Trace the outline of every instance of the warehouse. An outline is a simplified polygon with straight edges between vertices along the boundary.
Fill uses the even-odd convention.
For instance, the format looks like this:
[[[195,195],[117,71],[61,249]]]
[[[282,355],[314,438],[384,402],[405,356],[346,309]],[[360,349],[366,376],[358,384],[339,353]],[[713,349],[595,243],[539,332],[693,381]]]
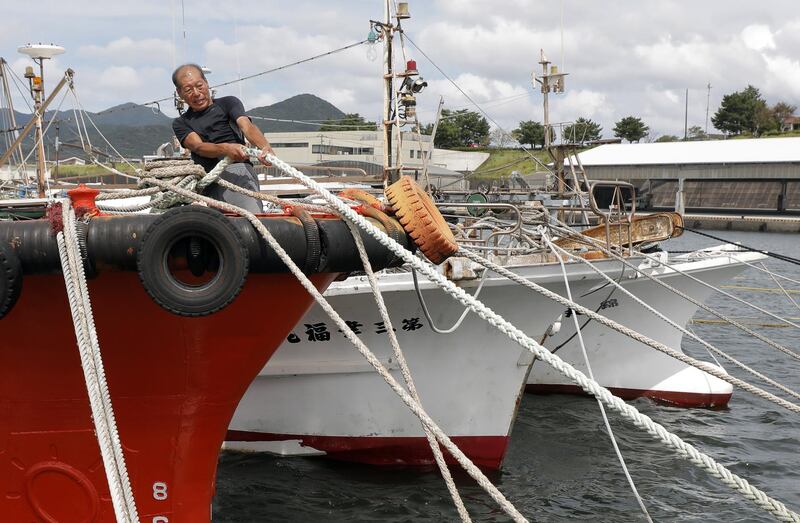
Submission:
[[[686,211],[703,212],[729,212],[750,211],[762,213],[800,213],[800,137],[784,138],[744,139],[637,144],[622,144],[604,145],[578,154],[589,180],[619,180],[632,182],[639,190],[639,203],[653,209],[675,208],[677,193],[681,181],[684,189],[684,203]]]

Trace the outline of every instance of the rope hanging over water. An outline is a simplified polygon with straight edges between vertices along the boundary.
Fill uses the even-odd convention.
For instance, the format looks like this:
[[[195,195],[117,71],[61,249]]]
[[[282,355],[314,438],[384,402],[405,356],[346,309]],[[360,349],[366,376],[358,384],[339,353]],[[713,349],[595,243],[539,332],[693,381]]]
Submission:
[[[713,239],[718,241],[722,241],[726,243],[735,244],[745,251],[761,253],[773,258],[789,263],[797,265],[800,265],[800,259],[777,253],[744,245],[740,243],[729,240],[694,229],[683,226],[676,225],[675,227],[695,234]]]

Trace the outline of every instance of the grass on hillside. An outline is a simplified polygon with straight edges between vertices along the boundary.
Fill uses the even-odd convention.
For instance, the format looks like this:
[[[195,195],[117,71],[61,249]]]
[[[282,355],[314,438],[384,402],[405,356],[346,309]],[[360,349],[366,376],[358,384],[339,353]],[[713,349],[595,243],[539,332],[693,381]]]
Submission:
[[[109,171],[99,166],[92,164],[86,165],[59,165],[58,170],[58,178],[76,176],[97,176],[110,174]],[[133,174],[133,169],[127,164],[119,163],[114,166],[115,169],[125,173]],[[50,167],[51,171],[54,171],[55,167]]]
[[[522,174],[528,174],[533,172],[546,170],[531,158],[532,155],[545,164],[549,164],[552,160],[545,150],[524,151],[519,149],[512,149],[488,148],[483,151],[490,154],[489,158],[475,170],[474,176],[484,178],[501,178],[510,176],[511,172],[516,170]]]

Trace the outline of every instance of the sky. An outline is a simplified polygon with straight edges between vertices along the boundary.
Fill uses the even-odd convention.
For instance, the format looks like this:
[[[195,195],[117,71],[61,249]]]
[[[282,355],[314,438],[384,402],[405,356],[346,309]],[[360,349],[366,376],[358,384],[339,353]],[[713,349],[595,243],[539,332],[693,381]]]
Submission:
[[[684,135],[685,96],[688,88],[688,125],[706,127],[706,107],[714,114],[723,96],[751,84],[760,89],[770,106],[781,100],[800,107],[800,8],[795,0],[702,0],[599,1],[595,0],[410,0],[411,18],[403,21],[403,29],[419,49],[405,41],[405,58],[415,59],[428,87],[416,98],[422,123],[433,121],[440,96],[448,109],[476,109],[440,71],[438,67],[486,111],[493,122],[510,132],[523,120],[542,121],[542,96],[530,81],[542,48],[549,59],[568,74],[565,93],[550,97],[551,122],[565,122],[587,116],[602,125],[604,138],[612,137],[614,123],[624,116],[639,116],[650,128],[652,139],[665,134]],[[195,62],[210,68],[209,83],[221,83],[317,55],[366,39],[372,20],[383,20],[383,2],[375,0],[311,1],[233,0],[39,1],[1,0],[0,52],[20,78],[30,59],[18,53],[16,48],[29,42],[54,43],[66,47],[66,53],[46,63],[45,80],[50,86],[66,67],[74,69],[77,95],[86,110],[97,111],[126,102],[143,103],[172,95],[170,76],[175,64]],[[313,93],[347,112],[356,112],[370,120],[379,121],[382,105],[382,47],[362,46],[218,89],[217,96],[238,95],[248,108],[272,104],[297,94]],[[171,116],[176,115],[171,102],[162,102],[159,109]],[[28,112],[21,96],[15,97],[15,109]],[[74,102],[68,97],[61,109],[70,109]]]

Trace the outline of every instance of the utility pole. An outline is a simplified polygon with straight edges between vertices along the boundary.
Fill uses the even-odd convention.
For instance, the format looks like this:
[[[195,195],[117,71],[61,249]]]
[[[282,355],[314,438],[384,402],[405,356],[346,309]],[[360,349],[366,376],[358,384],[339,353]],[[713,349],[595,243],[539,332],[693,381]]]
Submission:
[[[688,88],[686,88],[685,95],[685,128],[684,141],[688,140]]]
[[[707,102],[706,115],[705,130],[705,134],[708,135],[709,110],[710,104],[710,94],[712,86],[713,85],[709,82],[707,85]]]
[[[552,129],[550,124],[549,111],[549,92],[563,93],[565,86],[565,77],[568,73],[558,73],[558,66],[552,65],[540,48],[540,59],[539,63],[542,67],[542,71],[541,76],[533,76],[534,84],[538,82],[541,86],[540,90],[543,95],[543,108],[544,146],[554,160],[554,166],[555,174],[558,180],[558,188],[559,192],[563,192],[564,188],[564,177],[563,166],[564,156],[562,150],[557,147],[552,147]]]

